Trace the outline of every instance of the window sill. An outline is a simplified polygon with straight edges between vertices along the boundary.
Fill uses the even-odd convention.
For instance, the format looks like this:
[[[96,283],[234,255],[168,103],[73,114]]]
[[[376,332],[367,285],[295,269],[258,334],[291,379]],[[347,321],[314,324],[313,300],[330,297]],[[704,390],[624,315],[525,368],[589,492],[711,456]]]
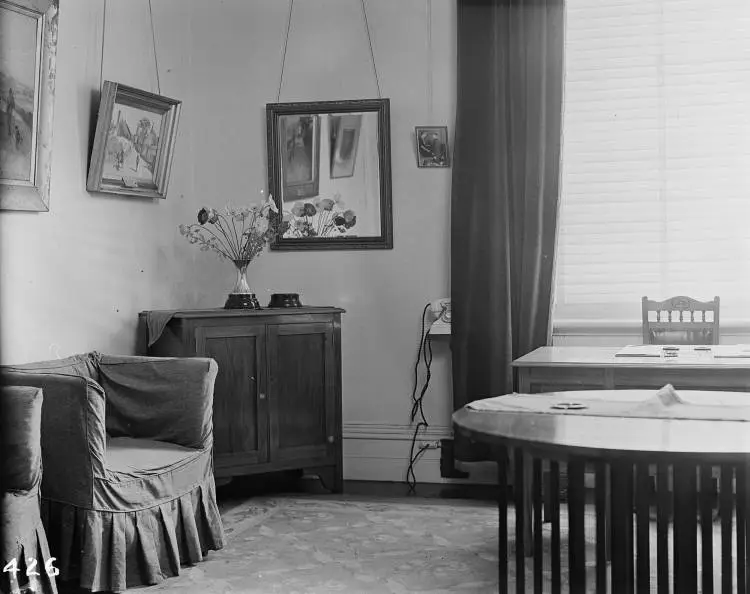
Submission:
[[[640,321],[616,320],[571,319],[569,320],[558,320],[553,323],[553,336],[642,336],[642,326]],[[750,335],[750,320],[742,319],[720,319],[721,336],[744,335]]]

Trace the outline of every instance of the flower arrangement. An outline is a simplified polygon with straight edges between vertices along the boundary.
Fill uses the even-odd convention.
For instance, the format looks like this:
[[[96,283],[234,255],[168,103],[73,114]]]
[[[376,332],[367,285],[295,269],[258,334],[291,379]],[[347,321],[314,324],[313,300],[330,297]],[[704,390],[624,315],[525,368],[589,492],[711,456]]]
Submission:
[[[353,210],[345,208],[339,193],[332,198],[317,198],[311,202],[296,202],[290,211],[285,211],[280,226],[281,236],[293,238],[330,237],[343,236],[350,229],[355,226],[357,218]]]
[[[242,261],[249,262],[258,256],[275,235],[279,211],[271,195],[264,202],[243,208],[237,209],[230,205],[226,206],[223,212],[207,207],[202,207],[197,214],[198,224],[179,225],[180,232],[192,244],[199,245],[201,251],[213,251],[221,257],[236,262]]]

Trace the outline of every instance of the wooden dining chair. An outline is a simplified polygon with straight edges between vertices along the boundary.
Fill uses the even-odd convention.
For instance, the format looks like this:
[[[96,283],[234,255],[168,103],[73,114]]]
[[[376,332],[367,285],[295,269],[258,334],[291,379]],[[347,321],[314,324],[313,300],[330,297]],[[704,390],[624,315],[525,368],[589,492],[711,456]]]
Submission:
[[[712,301],[701,301],[685,296],[677,296],[661,301],[650,300],[645,295],[642,299],[642,327],[644,344],[719,344],[720,333],[719,322],[720,297],[716,296]]]

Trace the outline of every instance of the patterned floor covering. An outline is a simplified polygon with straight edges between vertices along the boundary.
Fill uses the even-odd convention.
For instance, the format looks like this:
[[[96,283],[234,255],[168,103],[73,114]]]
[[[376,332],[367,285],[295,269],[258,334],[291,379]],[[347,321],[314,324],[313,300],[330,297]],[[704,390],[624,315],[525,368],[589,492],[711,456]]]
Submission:
[[[498,523],[496,506],[491,502],[432,499],[394,499],[322,495],[287,495],[251,498],[222,513],[228,542],[223,550],[210,553],[205,561],[195,566],[183,568],[181,575],[156,586],[134,590],[140,593],[201,594],[329,594],[333,593],[362,594],[376,593],[393,594],[493,593],[498,591]],[[595,525],[593,515],[586,510],[586,550],[587,593],[594,592],[595,550]],[[561,509],[561,559],[563,591],[567,592],[567,514]],[[715,592],[720,590],[720,525],[716,521],[713,526]],[[543,526],[545,558],[543,578],[545,592],[550,592],[550,523]],[[655,550],[657,530],[651,522],[651,591],[656,592]],[[533,559],[526,559],[526,591],[533,589]],[[509,558],[509,591],[515,591],[515,561]],[[514,511],[509,509],[509,551],[513,550]],[[668,548],[672,550],[672,535],[670,530]]]
[[[228,542],[223,550],[210,553],[205,561],[156,586],[136,589],[138,593],[211,594],[328,594],[332,593],[437,594],[452,592],[485,594],[497,591],[497,512],[494,504],[471,501],[408,499],[370,499],[353,496],[294,496],[254,498],[228,511],[223,517]]]

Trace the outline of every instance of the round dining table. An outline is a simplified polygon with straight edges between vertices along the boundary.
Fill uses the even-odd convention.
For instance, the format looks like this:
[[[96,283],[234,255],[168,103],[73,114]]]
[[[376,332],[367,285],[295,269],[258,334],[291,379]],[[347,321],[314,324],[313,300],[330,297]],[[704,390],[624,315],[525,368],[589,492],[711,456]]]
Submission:
[[[679,391],[667,386],[659,390],[595,390],[503,395],[470,403],[453,414],[454,430],[474,441],[491,445],[497,463],[498,475],[499,543],[498,550],[499,592],[631,593],[636,592],[750,594],[748,531],[750,438],[750,394],[737,392]]]

